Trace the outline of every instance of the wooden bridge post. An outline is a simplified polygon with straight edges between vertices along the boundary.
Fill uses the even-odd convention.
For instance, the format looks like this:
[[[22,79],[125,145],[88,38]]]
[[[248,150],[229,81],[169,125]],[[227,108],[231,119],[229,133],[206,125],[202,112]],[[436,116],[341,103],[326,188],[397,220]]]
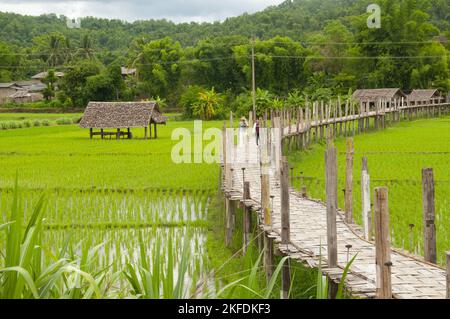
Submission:
[[[376,294],[378,299],[392,299],[391,270],[392,265],[391,261],[389,221],[388,196],[388,189],[384,187],[375,188],[375,233],[376,255],[376,276],[377,280],[376,285]]]
[[[447,251],[446,254],[446,298],[449,299],[450,299],[450,251]]]
[[[234,230],[236,211],[237,202],[233,200],[229,199],[226,199],[226,233],[225,244],[228,248],[231,244],[234,231]]]
[[[356,108],[354,102],[351,102],[352,110],[352,136],[355,136],[356,132]]]
[[[349,105],[349,101],[348,98],[345,105],[344,122],[344,136],[347,137],[348,131],[348,121],[347,121]]]
[[[264,252],[264,260],[263,260],[267,282],[269,282],[273,274],[274,257],[273,246],[273,239],[268,237],[268,232],[271,230],[272,226],[271,216],[272,212],[270,202],[270,187],[269,164],[269,160],[267,154],[267,149],[263,148],[261,166],[261,206],[264,219],[264,230],[263,234],[264,238],[263,240]]]
[[[273,150],[272,154],[275,162],[275,169],[276,179],[280,178],[279,177],[280,167],[282,152],[282,128],[281,124],[280,117],[275,117],[274,120],[274,125],[275,131]]]
[[[370,115],[369,117],[370,109],[370,103],[368,102],[366,102],[365,105],[366,118],[365,131],[368,132],[370,128]]]
[[[318,112],[319,106],[318,102],[314,102],[313,109],[313,119],[315,123],[315,140],[316,144],[318,142],[319,128],[319,117]]]
[[[226,149],[227,151],[227,135],[226,124],[224,121],[224,124],[222,128],[222,154],[223,170],[222,175],[223,173],[223,182],[222,184],[224,188],[226,188],[228,184],[227,177],[228,177],[227,170],[228,172],[227,154]]]
[[[360,102],[359,107],[359,111],[358,128],[358,132],[360,135],[363,131],[364,133],[364,125],[363,108],[363,104],[364,103]]]
[[[281,225],[282,230],[281,234],[282,244],[287,245],[290,241],[290,221],[289,190],[289,167],[288,162],[286,157],[283,157],[280,172],[281,199]]]
[[[347,139],[346,160],[346,176],[345,199],[345,210],[346,222],[350,224],[353,223],[353,177],[354,155],[354,143],[352,138]]]
[[[226,172],[225,170],[227,185],[226,183],[226,187],[230,190],[232,189],[233,185],[233,170],[232,165],[234,161],[235,157],[234,138],[234,131],[235,130],[231,129],[230,130],[226,130],[225,138],[226,142],[226,161],[227,159],[226,168]]]
[[[337,174],[338,170],[337,163],[337,151],[331,139],[327,142],[327,149],[325,153],[326,173],[326,187],[327,205],[326,209],[327,213],[327,240],[328,262],[328,268],[336,268],[338,264],[337,237],[337,226],[336,222],[337,214]],[[329,295],[330,299],[334,299],[337,292],[337,286],[334,282],[330,282],[329,289]]]
[[[245,202],[251,198],[250,191],[250,182],[244,182],[243,197],[244,210],[243,223],[243,255],[246,255],[250,242],[251,232],[251,211],[249,207],[248,208]]]
[[[435,212],[435,188],[434,183],[433,168],[422,169],[422,177],[423,199],[423,211],[424,233],[424,256],[426,261],[432,263],[437,264],[436,239]]]
[[[324,104],[323,99],[320,103],[320,140],[323,140],[325,136],[324,125]]]
[[[328,258],[329,268],[333,268],[337,266],[337,244],[336,221],[337,209],[336,205],[337,191],[337,152],[335,147],[331,141],[327,147],[327,151],[325,152],[326,172],[326,184],[327,206],[327,232]]]
[[[343,126],[342,117],[342,107],[340,95],[339,94],[337,104],[338,109],[339,127],[339,136],[342,136],[343,132],[343,129],[342,124]]]
[[[286,157],[282,157],[282,162],[280,174],[281,194],[281,244],[287,246],[290,242],[290,215],[289,192],[289,167],[288,162]],[[289,295],[291,281],[289,261],[288,259],[283,266],[282,275],[282,299],[288,299]]]
[[[361,193],[362,215],[364,231],[364,235],[366,240],[372,240],[372,233],[371,208],[370,185],[370,176],[368,170],[368,161],[367,157],[363,157],[362,162],[361,186]]]

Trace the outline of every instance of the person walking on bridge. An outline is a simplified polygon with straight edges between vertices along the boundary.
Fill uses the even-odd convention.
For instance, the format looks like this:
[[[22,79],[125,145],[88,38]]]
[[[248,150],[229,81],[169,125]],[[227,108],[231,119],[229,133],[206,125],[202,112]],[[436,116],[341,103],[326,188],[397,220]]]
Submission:
[[[243,146],[245,143],[245,139],[247,135],[247,131],[249,126],[247,121],[245,117],[242,117],[239,126],[239,134],[238,138],[239,142],[239,146]]]
[[[257,146],[259,146],[260,136],[260,126],[262,122],[262,119],[260,118],[258,119],[257,119],[254,125],[254,130],[256,138],[256,142]]]

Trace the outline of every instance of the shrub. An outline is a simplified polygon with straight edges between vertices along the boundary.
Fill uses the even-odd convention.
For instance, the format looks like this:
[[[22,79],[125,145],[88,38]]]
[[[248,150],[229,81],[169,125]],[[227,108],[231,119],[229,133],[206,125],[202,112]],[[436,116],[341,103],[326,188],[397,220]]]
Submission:
[[[74,117],[76,118],[72,118],[72,122],[73,124],[77,124],[80,123],[81,119],[83,118],[79,117]]]
[[[33,126],[33,123],[29,120],[27,120],[23,122],[24,127],[28,128]]]
[[[42,125],[45,126],[50,126],[50,124],[51,124],[49,120],[46,119],[42,121]]]
[[[8,123],[8,128],[11,129],[16,129],[17,127],[17,126],[16,122],[12,121],[11,121],[9,122]]]
[[[183,93],[180,98],[180,100],[179,104],[184,110],[184,114],[186,118],[192,118],[193,116],[193,106],[197,101],[200,93],[205,91],[204,87],[198,86],[189,86]]]
[[[8,122],[0,122],[0,129],[3,130],[7,130],[8,128]]]
[[[56,124],[61,125],[68,125],[72,124],[72,120],[69,118],[60,118],[56,120]]]
[[[41,126],[41,122],[39,120],[35,120],[33,123],[33,126],[37,127]]]

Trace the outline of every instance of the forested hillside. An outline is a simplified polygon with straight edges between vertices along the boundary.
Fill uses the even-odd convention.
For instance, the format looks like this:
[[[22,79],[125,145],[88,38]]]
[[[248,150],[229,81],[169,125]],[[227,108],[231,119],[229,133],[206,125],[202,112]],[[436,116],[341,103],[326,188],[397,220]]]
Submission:
[[[450,6],[447,0],[378,0],[382,10],[382,28],[369,30],[366,21],[368,16],[366,9],[371,0],[292,0],[254,14],[246,14],[217,23],[187,23],[177,24],[164,20],[137,21],[133,23],[95,18],[83,18],[81,29],[67,29],[65,17],[53,15],[34,17],[0,12],[0,82],[26,78],[42,70],[53,69],[67,72],[59,97],[49,93],[48,99],[62,100],[66,105],[75,104],[81,106],[93,99],[103,100],[157,98],[173,106],[186,106],[190,115],[202,114],[210,103],[222,105],[221,110],[229,108],[245,111],[250,105],[249,91],[251,80],[251,47],[255,48],[258,101],[261,105],[280,105],[288,99],[293,103],[305,97],[325,98],[363,87],[400,87],[404,89],[437,87],[446,92],[449,88],[449,52],[450,26],[449,18]],[[120,76],[120,66],[137,68],[137,76],[124,81]],[[197,102],[199,95],[206,101]],[[197,110],[191,109],[194,104],[199,106]]]

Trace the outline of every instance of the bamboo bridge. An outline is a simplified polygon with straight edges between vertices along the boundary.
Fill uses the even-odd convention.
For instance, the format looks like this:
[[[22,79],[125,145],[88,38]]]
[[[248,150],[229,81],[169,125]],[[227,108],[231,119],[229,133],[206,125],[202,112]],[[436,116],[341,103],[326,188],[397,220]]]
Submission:
[[[367,216],[363,227],[356,225],[346,211],[339,210],[337,206],[337,175],[336,152],[332,140],[336,136],[351,136],[373,128],[382,129],[391,123],[421,117],[439,116],[448,112],[450,103],[425,103],[414,105],[395,100],[391,101],[380,101],[374,104],[362,103],[357,106],[350,102],[337,104],[312,103],[309,107],[266,112],[261,124],[264,128],[268,126],[273,130],[263,130],[260,145],[256,145],[255,136],[248,134],[243,143],[235,145],[233,132],[223,127],[222,172],[221,178],[226,210],[226,244],[230,243],[233,235],[238,205],[243,208],[243,250],[250,244],[254,228],[261,238],[259,247],[264,250],[264,267],[268,277],[272,276],[274,252],[289,257],[289,262],[282,267],[282,296],[287,299],[290,282],[289,263],[296,261],[312,268],[321,267],[322,272],[330,279],[330,295],[336,292],[336,285],[340,282],[349,259],[356,256],[345,279],[346,290],[352,296],[358,298],[437,299],[449,298],[450,280],[447,274],[450,270],[436,265],[435,246],[433,252],[434,202],[428,204],[430,216],[426,220],[426,237],[431,239],[424,258],[390,247],[387,189],[378,187],[375,191],[374,202],[375,209],[373,221]],[[321,139],[328,141],[326,159],[327,203],[307,198],[305,190],[297,191],[290,186],[289,167],[282,153],[304,148]],[[370,200],[370,186],[364,195]],[[447,254],[447,263],[450,264],[450,254]],[[257,225],[252,225],[252,215]]]

